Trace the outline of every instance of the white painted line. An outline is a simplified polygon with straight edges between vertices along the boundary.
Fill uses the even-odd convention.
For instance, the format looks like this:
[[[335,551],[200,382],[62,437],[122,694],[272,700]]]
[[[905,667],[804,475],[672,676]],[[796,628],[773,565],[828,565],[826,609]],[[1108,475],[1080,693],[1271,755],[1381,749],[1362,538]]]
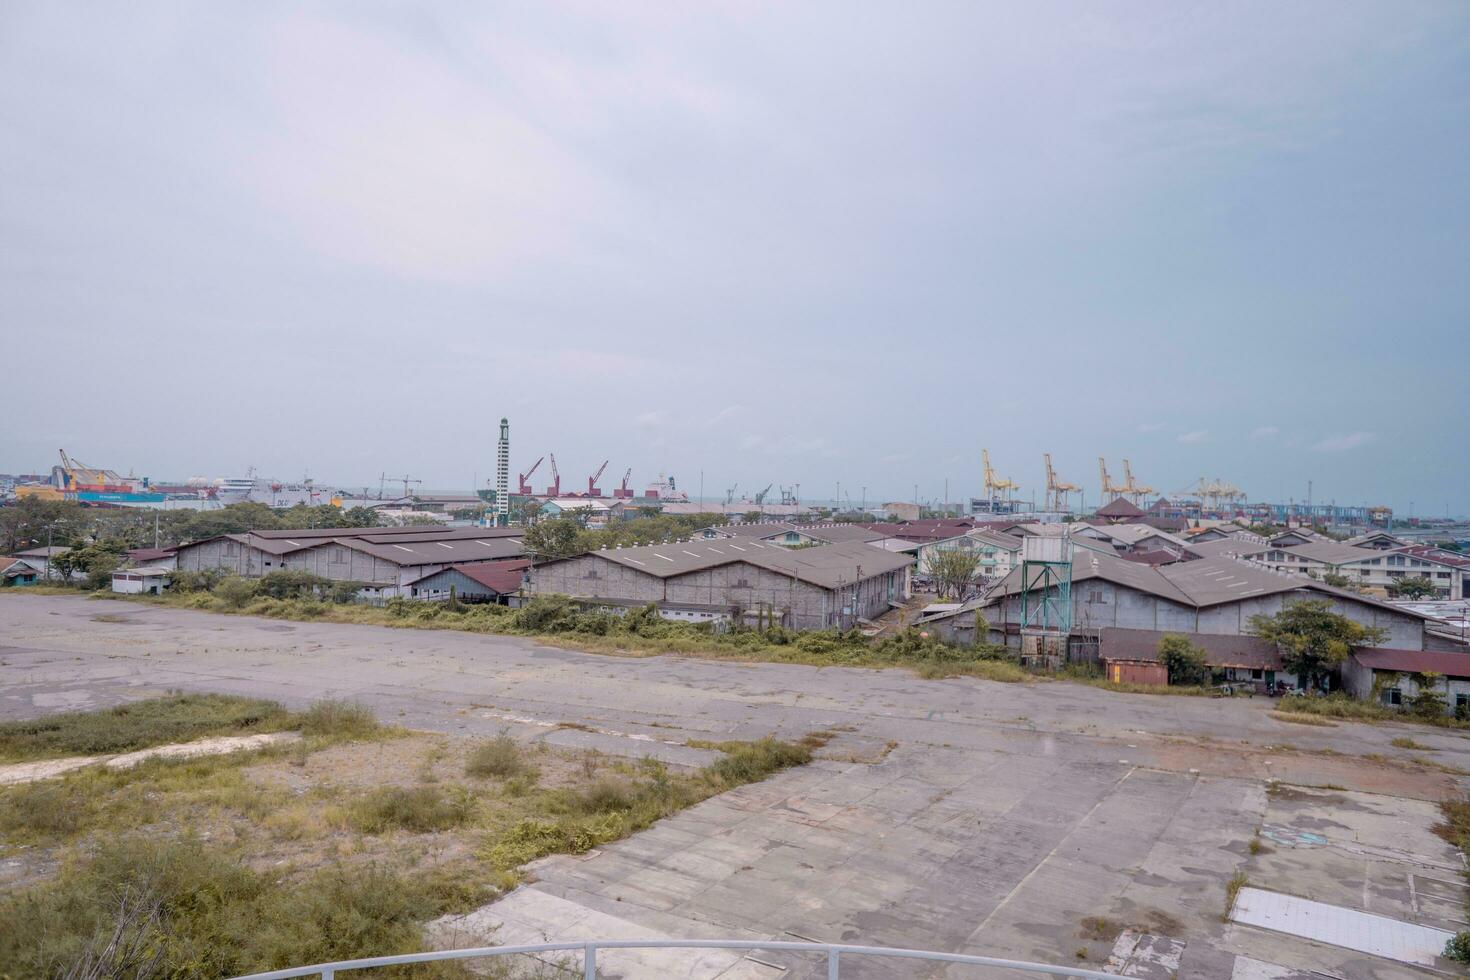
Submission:
[[[1280,893],[1247,887],[1240,891],[1231,917],[1234,921],[1414,965],[1432,967],[1453,934],[1447,931]]]
[[[676,560],[661,554],[654,553],[654,557],[656,557],[672,563]]]

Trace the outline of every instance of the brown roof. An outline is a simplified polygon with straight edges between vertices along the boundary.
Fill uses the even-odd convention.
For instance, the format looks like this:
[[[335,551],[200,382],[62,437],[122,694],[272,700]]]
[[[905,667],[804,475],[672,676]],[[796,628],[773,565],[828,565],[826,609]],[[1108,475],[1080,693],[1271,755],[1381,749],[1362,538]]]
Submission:
[[[1113,501],[1099,508],[1095,512],[1097,516],[1112,518],[1119,518],[1123,517],[1134,518],[1146,516],[1146,512],[1121,497],[1116,497]]]
[[[457,572],[498,594],[514,593],[521,588],[524,570],[531,565],[530,559],[513,559],[502,561],[493,561],[469,564],[457,564],[427,575],[411,584],[416,584],[450,570]]]
[[[1432,672],[1447,676],[1470,677],[1470,653],[1430,651],[1417,651],[1385,648],[1357,648],[1351,656],[1364,666],[1372,669],[1410,673]]]
[[[140,565],[161,560],[175,555],[175,548],[141,548],[128,550],[127,554],[130,560]]]
[[[1178,633],[1205,651],[1206,664],[1211,667],[1233,667],[1270,670],[1282,670],[1281,657],[1273,645],[1255,636]],[[1099,655],[1100,659],[1157,662],[1159,642],[1170,632],[1136,629],[1104,628],[1099,631]]]

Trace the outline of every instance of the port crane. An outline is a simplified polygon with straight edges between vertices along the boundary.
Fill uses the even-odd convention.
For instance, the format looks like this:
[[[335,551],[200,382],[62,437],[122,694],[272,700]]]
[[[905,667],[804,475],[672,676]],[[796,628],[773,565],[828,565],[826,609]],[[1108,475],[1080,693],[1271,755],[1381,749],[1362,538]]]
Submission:
[[[997,476],[990,462],[987,449],[982,449],[983,475],[984,487],[987,497],[993,501],[998,500],[1010,501],[1011,493],[1020,487],[1016,482],[1008,478],[1002,478]]]
[[[411,484],[421,484],[422,480],[411,477],[407,475],[400,477],[387,478],[385,472],[380,474],[380,490],[379,499],[382,499],[383,491],[385,485],[387,481],[398,482],[402,482],[404,486],[403,497],[407,498],[410,494],[409,488]],[[272,488],[274,492],[278,492],[281,488],[281,484],[273,484]],[[309,479],[306,485],[310,485]]]
[[[1044,459],[1046,474],[1046,507],[1048,511],[1063,512],[1069,510],[1070,495],[1074,493],[1081,493],[1081,486],[1065,482],[1058,478],[1053,468],[1050,453],[1044,453]]]
[[[628,484],[631,477],[631,468],[628,468],[625,473],[621,481],[620,487],[614,491],[614,497],[621,498],[632,498],[633,492],[629,489]]]
[[[1125,477],[1125,482],[1123,488],[1124,495],[1131,498],[1136,505],[1142,505],[1146,496],[1156,492],[1153,487],[1137,483],[1131,471],[1130,461],[1124,457],[1123,462]]]
[[[1118,497],[1125,495],[1126,490],[1125,486],[1114,483],[1109,475],[1104,458],[1100,456],[1098,460],[1101,486],[1101,498],[1103,506]]]
[[[735,493],[738,488],[738,482],[731,487],[727,489],[726,496],[724,503],[727,505],[731,504],[734,500]]]
[[[608,464],[609,460],[604,460],[600,467],[588,479],[588,496],[597,497],[601,497],[601,490],[596,487],[596,482],[602,475]]]
[[[759,492],[754,497],[754,503],[758,506],[763,505],[768,494],[774,484],[768,484],[766,488]]]
[[[527,472],[518,474],[519,492],[521,496],[532,496],[534,492],[528,481],[546,457],[542,456],[535,461]]]
[[[551,471],[552,483],[547,489],[547,495],[551,497],[560,497],[560,477],[554,453],[549,453],[549,463]]]

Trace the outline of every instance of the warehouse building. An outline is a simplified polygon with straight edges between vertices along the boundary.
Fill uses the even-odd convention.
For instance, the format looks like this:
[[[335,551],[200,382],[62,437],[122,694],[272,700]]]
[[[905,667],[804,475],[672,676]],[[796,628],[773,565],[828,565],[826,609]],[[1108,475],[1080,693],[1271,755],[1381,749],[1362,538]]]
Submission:
[[[365,598],[385,598],[408,594],[407,587],[416,580],[448,566],[503,560],[524,557],[520,528],[442,528],[414,527],[349,529],[271,530],[222,535],[178,546],[175,566],[184,572],[218,568],[250,579],[285,569],[304,571],[335,581],[360,583]]]
[[[1414,650],[1452,647],[1449,641],[1425,631],[1430,617],[1300,575],[1280,573],[1229,557],[1151,566],[1083,547],[1074,550],[1071,580],[1072,621],[1070,646],[1092,641],[1104,628],[1141,629],[1188,634],[1241,635],[1249,633],[1252,616],[1277,614],[1289,603],[1306,599],[1329,599],[1337,612],[1361,624],[1386,629],[1389,647]],[[973,643],[976,611],[989,625],[987,641],[1019,646],[1022,617],[1022,571],[1015,571],[982,598],[924,621],[953,643]]]
[[[860,620],[873,619],[909,596],[909,556],[886,553],[861,542],[845,542],[795,550],[751,539],[718,539],[604,550],[546,562],[529,570],[527,595],[567,595],[589,606],[614,609],[656,604],[664,617],[699,622],[774,622],[796,629],[849,628]]]
[[[493,603],[508,605],[521,589],[526,571],[531,563],[529,559],[513,559],[509,560],[455,565],[436,571],[409,583],[408,597],[425,601],[444,601],[451,598],[468,603]]]

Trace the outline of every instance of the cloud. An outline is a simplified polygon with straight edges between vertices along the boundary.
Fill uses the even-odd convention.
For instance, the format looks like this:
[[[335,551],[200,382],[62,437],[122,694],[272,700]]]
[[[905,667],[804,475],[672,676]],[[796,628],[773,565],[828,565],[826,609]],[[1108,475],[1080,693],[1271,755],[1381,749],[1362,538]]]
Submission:
[[[1270,425],[1256,427],[1250,434],[1250,439],[1269,439],[1274,438],[1279,435],[1280,429],[1276,426]]]
[[[1177,438],[1177,443],[1188,445],[1203,443],[1206,439],[1208,435],[1208,430],[1196,430],[1180,434]]]
[[[745,412],[744,406],[739,404],[730,404],[721,409],[703,423],[706,428],[715,426],[721,423],[737,417]]]
[[[899,463],[906,462],[910,459],[910,455],[906,453],[896,453],[883,456],[878,459],[878,462],[883,465],[891,465]]]
[[[1311,448],[1313,452],[1342,452],[1354,450],[1370,443],[1376,439],[1376,433],[1364,431],[1356,431],[1344,434],[1340,433],[1329,436],[1314,444]]]
[[[1137,426],[1137,431],[1141,433],[1152,433],[1161,431],[1167,427],[1167,424],[1163,422],[1151,422],[1147,423],[1142,423]]]
[[[651,427],[661,425],[666,421],[668,412],[663,409],[656,409],[635,416],[633,422],[638,425]]]

